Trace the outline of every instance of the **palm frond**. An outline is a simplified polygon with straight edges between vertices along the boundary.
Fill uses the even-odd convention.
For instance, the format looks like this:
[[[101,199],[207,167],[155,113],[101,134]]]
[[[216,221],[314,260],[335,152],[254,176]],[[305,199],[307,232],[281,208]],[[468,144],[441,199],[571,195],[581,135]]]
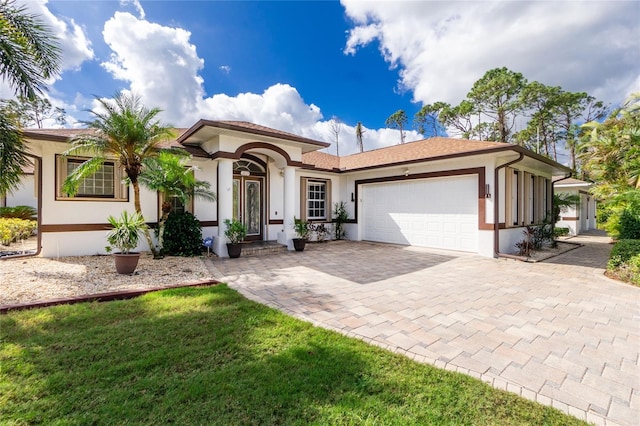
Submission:
[[[105,159],[104,157],[92,157],[83,163],[69,174],[63,183],[62,188],[62,192],[71,197],[75,196],[78,192],[79,186],[82,180],[94,174],[103,166]]]

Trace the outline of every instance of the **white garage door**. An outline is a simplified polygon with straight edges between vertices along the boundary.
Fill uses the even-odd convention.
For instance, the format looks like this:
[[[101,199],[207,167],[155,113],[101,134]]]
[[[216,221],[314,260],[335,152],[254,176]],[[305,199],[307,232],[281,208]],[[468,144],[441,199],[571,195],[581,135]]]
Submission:
[[[363,185],[361,199],[362,239],[366,240],[464,251],[478,252],[478,175],[460,176]]]

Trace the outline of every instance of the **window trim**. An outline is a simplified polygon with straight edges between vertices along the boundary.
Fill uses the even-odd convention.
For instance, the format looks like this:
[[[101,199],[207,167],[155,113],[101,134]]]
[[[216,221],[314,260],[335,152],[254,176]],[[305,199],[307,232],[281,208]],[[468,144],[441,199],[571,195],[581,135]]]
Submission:
[[[124,178],[124,170],[118,166],[116,161],[111,159],[106,160],[104,164],[109,164],[113,165],[114,175],[113,180],[114,188],[114,192],[113,196],[86,195],[77,195],[72,197],[68,196],[62,192],[62,184],[68,175],[67,172],[67,164],[69,159],[75,162],[84,162],[90,159],[90,157],[74,156],[65,156],[61,154],[56,154],[55,159],[55,201],[85,201],[118,202],[129,202],[129,186],[122,182]]]
[[[158,208],[158,218],[162,217],[162,207],[163,203],[165,200],[165,194],[161,192],[157,192]],[[194,197],[189,197],[189,199],[187,203],[184,207],[184,211],[189,213],[194,214]],[[176,210],[171,210],[174,211]]]
[[[316,178],[308,177],[302,177],[300,187],[301,191],[300,215],[302,220],[306,220],[310,222],[329,222],[332,220],[331,215],[331,179]],[[311,218],[308,216],[309,208],[308,204],[309,200],[309,192],[308,187],[313,184],[320,184],[324,185],[324,217],[315,217]]]

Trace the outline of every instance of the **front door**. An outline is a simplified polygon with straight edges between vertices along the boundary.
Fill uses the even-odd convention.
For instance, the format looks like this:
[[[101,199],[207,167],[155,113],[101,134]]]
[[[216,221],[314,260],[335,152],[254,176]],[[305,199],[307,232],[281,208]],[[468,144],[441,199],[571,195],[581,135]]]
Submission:
[[[247,228],[247,235],[246,240],[263,240],[263,207],[262,186],[263,178],[252,176],[235,176],[233,183],[233,196],[234,218],[240,220]]]

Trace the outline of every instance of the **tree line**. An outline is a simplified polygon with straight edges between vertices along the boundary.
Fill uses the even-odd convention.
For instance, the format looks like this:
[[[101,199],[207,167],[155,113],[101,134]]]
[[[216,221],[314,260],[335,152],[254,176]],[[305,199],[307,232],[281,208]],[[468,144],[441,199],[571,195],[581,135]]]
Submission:
[[[536,81],[530,82],[521,74],[503,67],[489,70],[475,83],[462,101],[457,106],[441,101],[424,105],[414,116],[413,127],[425,137],[448,136],[512,143],[519,145],[557,161],[559,152],[565,149],[569,156],[570,168],[579,171],[578,143],[583,132],[581,124],[601,119],[606,116],[608,106],[585,92],[569,92],[558,86],[549,86]],[[402,109],[392,114],[387,120],[386,125],[401,131],[401,143],[404,143],[403,131],[408,125],[408,117]]]

